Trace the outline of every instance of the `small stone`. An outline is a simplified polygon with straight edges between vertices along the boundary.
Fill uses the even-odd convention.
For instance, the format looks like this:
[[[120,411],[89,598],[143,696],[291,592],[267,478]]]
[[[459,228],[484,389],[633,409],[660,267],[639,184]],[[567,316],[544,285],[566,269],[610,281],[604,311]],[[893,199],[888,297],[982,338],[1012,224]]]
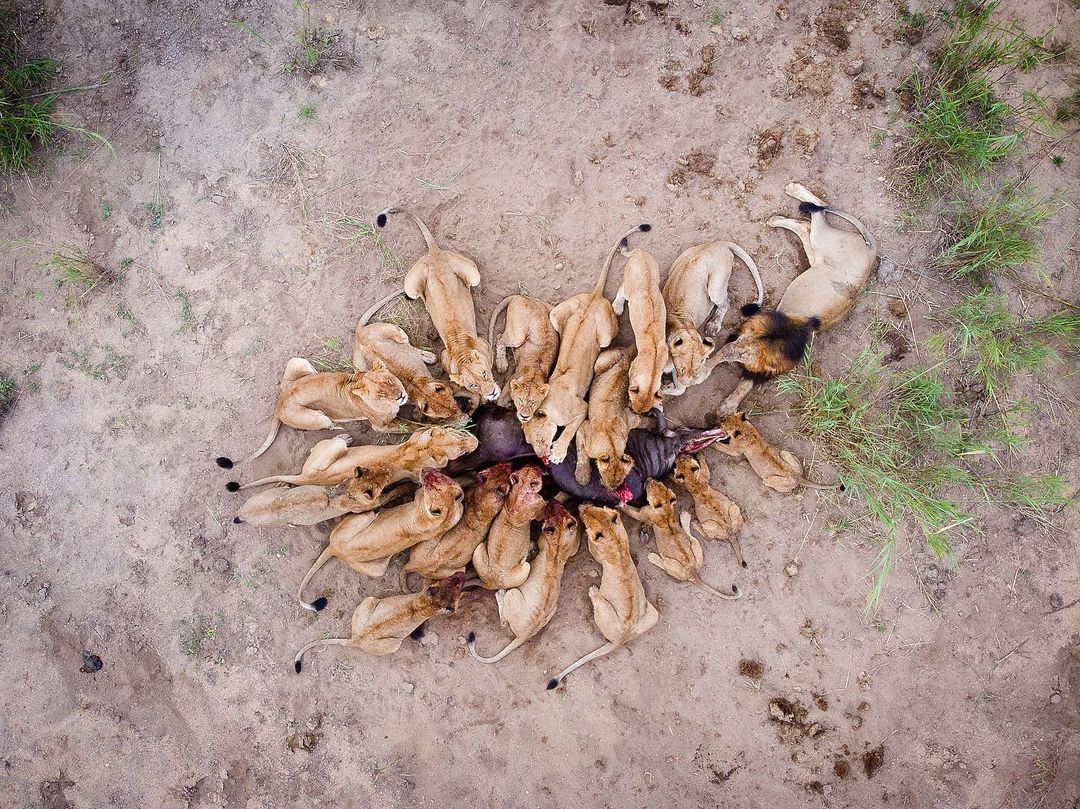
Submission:
[[[741,42],[746,41],[750,33],[746,29],[738,28],[733,28],[731,31],[731,35],[734,40]]]
[[[1050,606],[1054,610],[1060,610],[1064,605],[1064,600],[1060,593],[1056,592],[1050,594],[1049,599]]]
[[[561,270],[564,268],[564,264],[561,262],[556,262],[554,266],[555,271],[556,270]]]
[[[871,685],[871,679],[869,674],[864,671],[860,671],[857,676],[856,680],[859,688],[863,690],[868,690]]]
[[[898,319],[902,319],[906,318],[908,314],[908,310],[904,302],[901,300],[892,299],[887,306],[891,314]]]
[[[409,694],[413,693],[415,688],[414,684],[409,682],[402,682],[401,685],[401,689],[404,693]]]
[[[214,571],[220,574],[224,574],[228,572],[230,568],[230,562],[222,556],[214,559],[212,567]]]
[[[843,71],[849,76],[857,76],[862,73],[865,68],[865,60],[861,58],[850,61]]]
[[[579,186],[583,185],[584,179],[583,172],[580,170],[575,170],[573,178],[573,183],[575,186]]]
[[[793,578],[798,574],[800,569],[798,565],[794,561],[785,566],[784,571],[788,576]]]
[[[381,25],[371,25],[366,30],[366,34],[369,40],[374,41],[378,41],[386,38],[386,34],[385,27]]]
[[[100,657],[88,651],[84,650],[82,653],[83,666],[79,669],[83,673],[94,673],[98,671],[103,667],[103,663]]]
[[[309,82],[310,86],[315,89],[322,89],[326,86],[328,81],[326,77],[320,74],[316,74],[310,77]]]
[[[439,641],[439,636],[434,631],[427,630],[421,638],[420,641],[421,645],[425,647],[438,645]]]
[[[789,19],[789,13],[787,7],[783,4],[781,4],[776,7],[775,14],[780,20],[785,21]]]
[[[886,256],[879,259],[878,274],[879,278],[886,284],[894,284],[900,279],[901,273],[896,262]]]
[[[1055,705],[1060,703],[1062,698],[1060,693],[1055,692],[1051,695],[1049,699],[1050,703]]]

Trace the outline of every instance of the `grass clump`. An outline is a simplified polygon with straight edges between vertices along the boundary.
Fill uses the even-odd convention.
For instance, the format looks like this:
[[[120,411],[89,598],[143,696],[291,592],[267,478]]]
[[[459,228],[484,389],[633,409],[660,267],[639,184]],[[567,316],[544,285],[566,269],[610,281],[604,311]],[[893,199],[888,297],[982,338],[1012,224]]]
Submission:
[[[193,333],[200,324],[194,312],[194,306],[189,294],[181,288],[177,288],[174,297],[179,302],[181,307],[180,318],[180,324],[177,329],[177,334]]]
[[[4,373],[0,373],[0,417],[4,416],[12,409],[18,398],[18,384],[16,380]]]
[[[949,487],[974,485],[972,476],[959,462],[966,454],[986,451],[985,446],[975,443],[958,427],[959,414],[945,402],[944,388],[930,372],[890,374],[883,371],[876,346],[870,346],[854,362],[847,376],[831,379],[817,374],[809,363],[778,381],[781,392],[797,395],[800,426],[822,449],[824,459],[836,466],[846,492],[865,502],[870,515],[885,529],[885,541],[874,567],[874,580],[868,604],[877,604],[896,558],[901,529],[909,519],[918,526],[934,554],[944,557],[950,553],[952,534],[974,520],[946,491]]]
[[[901,2],[897,8],[898,31],[899,35],[905,38],[909,43],[914,44],[922,39],[930,22],[930,16],[924,12],[912,10],[906,2]]]
[[[290,57],[282,66],[282,72],[289,74],[301,74],[310,77],[324,70],[327,66],[348,67],[351,63],[350,57],[340,51],[337,45],[340,35],[339,31],[319,29],[305,24],[297,34],[297,47]]]
[[[65,246],[57,252],[44,264],[53,274],[56,288],[66,285],[82,290],[78,293],[80,299],[102,284],[108,285],[120,280],[120,274],[97,263],[87,251],[76,247]]]
[[[889,371],[882,366],[877,345],[871,344],[857,357],[844,377],[829,378],[816,372],[808,360],[801,368],[779,380],[780,392],[795,395],[800,429],[815,442],[824,460],[835,466],[846,493],[864,503],[870,516],[884,529],[884,542],[873,569],[873,583],[868,596],[868,608],[876,605],[898,557],[903,528],[916,525],[934,555],[949,558],[955,537],[977,529],[976,518],[969,508],[970,499],[1010,505],[1042,520],[1050,510],[1068,503],[1065,483],[1059,477],[1019,474],[1000,466],[994,444],[1016,445],[1017,435],[981,431],[969,425],[968,410],[954,403],[932,368]],[[1058,319],[1049,328],[1075,335],[1075,325]]]
[[[1006,296],[993,294],[986,288],[965,299],[953,313],[956,329],[951,337],[955,341],[960,359],[973,364],[973,372],[988,397],[992,398],[1006,391],[1012,377],[1019,372],[1036,370],[1059,357],[1050,342],[1061,341],[1073,349],[1080,348],[1080,315],[1073,311],[1062,311],[1048,317],[1036,319],[1017,318],[1008,311]],[[937,335],[935,344],[942,345],[951,339],[946,335]]]
[[[311,121],[317,120],[318,114],[316,105],[312,103],[303,103],[298,110],[297,116],[300,120]]]
[[[318,371],[341,372],[351,372],[355,370],[349,351],[340,339],[329,337],[324,340],[320,352],[310,357],[310,361]]]
[[[182,629],[179,641],[179,647],[182,654],[191,659],[196,659],[200,657],[206,645],[216,640],[218,632],[217,625],[204,616],[196,615],[190,620],[182,622]]]
[[[998,97],[997,92],[1003,85],[1003,79],[1016,70],[1026,72],[1055,56],[1041,38],[1032,37],[1017,28],[991,20],[1000,3],[995,0],[979,7],[971,7],[963,0],[956,0],[951,10],[942,15],[950,31],[941,47],[932,55],[930,71],[914,73],[907,82],[912,118],[909,141],[899,154],[913,192],[921,197],[960,184],[976,186],[983,172],[1014,150],[1022,135],[1013,125],[1016,119],[1036,119],[1046,103],[1036,92],[1026,92],[1009,101]]]
[[[124,369],[127,363],[127,358],[117,352],[109,345],[103,347],[104,357],[96,362],[90,349],[74,350],[60,360],[61,365],[69,370],[78,370],[96,381],[107,381]]]
[[[404,262],[395,250],[384,239],[382,233],[374,224],[350,215],[342,213],[337,216],[330,225],[339,238],[351,244],[363,254],[371,251],[379,258],[379,274],[372,280],[377,283],[400,279],[404,270]]]
[[[981,204],[958,202],[947,244],[936,257],[937,265],[961,277],[979,280],[1006,272],[1013,272],[1024,265],[1037,261],[1039,257],[1038,227],[1053,214],[1052,199],[1039,197],[1031,191],[1020,191],[1011,187],[1007,187]]]
[[[11,12],[5,8],[0,8],[0,91],[0,169],[6,174],[17,174],[30,168],[35,150],[48,144],[58,132],[65,131],[83,135],[106,147],[112,148],[104,137],[87,129],[65,123],[55,116],[55,106],[60,95],[80,88],[44,91],[40,89],[58,74],[60,62],[47,58],[26,59],[19,54],[18,39],[12,31],[14,22]]]

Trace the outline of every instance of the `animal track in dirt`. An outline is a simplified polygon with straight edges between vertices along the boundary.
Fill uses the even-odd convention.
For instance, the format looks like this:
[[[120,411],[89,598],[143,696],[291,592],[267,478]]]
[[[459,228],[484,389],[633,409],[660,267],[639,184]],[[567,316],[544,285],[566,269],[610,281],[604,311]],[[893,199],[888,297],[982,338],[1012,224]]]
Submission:
[[[668,177],[667,184],[671,188],[683,185],[695,174],[709,178],[717,162],[717,154],[700,148],[695,148],[691,152],[676,160],[677,166]]]
[[[879,769],[884,765],[885,759],[885,749],[883,745],[879,745],[863,754],[862,760],[864,771],[868,778],[873,778]]]
[[[779,737],[784,742],[793,744],[801,742],[806,738],[812,738],[820,735],[826,731],[820,723],[810,720],[808,710],[800,701],[781,696],[772,698],[768,705],[768,719],[776,725]]]
[[[738,662],[738,671],[741,676],[753,679],[762,679],[764,672],[764,664],[757,660],[743,658]]]
[[[756,142],[757,168],[761,170],[769,166],[781,153],[784,135],[783,129],[777,126],[757,131]]]

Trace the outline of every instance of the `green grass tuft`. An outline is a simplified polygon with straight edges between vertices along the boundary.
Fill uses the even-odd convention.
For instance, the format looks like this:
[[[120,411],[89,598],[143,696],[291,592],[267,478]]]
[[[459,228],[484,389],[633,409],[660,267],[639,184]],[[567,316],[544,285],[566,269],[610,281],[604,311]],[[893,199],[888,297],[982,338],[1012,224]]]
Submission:
[[[959,428],[959,412],[946,403],[943,385],[928,371],[888,374],[882,367],[876,346],[870,346],[855,360],[846,376],[832,379],[815,373],[808,360],[801,369],[778,380],[781,392],[797,395],[800,426],[822,449],[824,460],[836,466],[846,493],[865,503],[870,514],[885,530],[884,545],[874,568],[874,582],[868,598],[870,606],[877,604],[899,551],[898,544],[902,527],[909,519],[919,527],[932,551],[940,557],[950,554],[952,534],[971,523],[974,518],[946,492],[951,487],[973,485],[973,478],[959,461],[968,454],[985,452],[985,446],[974,441]]]
[[[120,279],[119,274],[98,264],[87,251],[77,247],[65,246],[47,261],[44,266],[52,271],[57,289],[65,285],[80,289],[79,298],[83,297],[102,284],[108,285]]]
[[[299,73],[310,77],[322,71],[328,66],[343,68],[352,64],[352,58],[340,51],[337,44],[340,36],[339,31],[319,29],[306,25],[297,33],[297,46],[289,60],[282,65],[282,72],[289,74]]]
[[[1038,227],[1053,214],[1052,198],[1040,198],[1032,192],[1008,187],[981,204],[966,202],[957,203],[949,240],[936,259],[936,264],[962,277],[983,280],[1037,261],[1040,255],[1038,240]]]
[[[953,313],[955,324],[954,336],[960,359],[974,363],[973,371],[989,398],[1004,393],[1014,375],[1023,371],[1037,370],[1059,356],[1049,343],[1053,340],[1063,341],[1072,348],[1080,347],[1080,316],[1071,311],[1063,311],[1042,319],[1020,319],[1008,312],[1005,295],[995,295],[985,289],[966,298]]]
[[[363,254],[372,251],[379,257],[379,273],[372,279],[373,283],[383,283],[402,278],[404,270],[404,262],[395,250],[387,244],[381,232],[374,224],[342,212],[329,225],[338,237],[354,246]]]
[[[1042,38],[1032,37],[1017,28],[997,24],[992,18],[1000,3],[994,0],[980,7],[972,7],[962,0],[956,0],[951,10],[942,16],[950,31],[942,46],[933,54],[931,70],[913,73],[906,85],[911,98],[912,121],[908,141],[898,154],[912,192],[921,197],[946,190],[957,184],[977,186],[984,171],[1013,151],[1022,136],[1013,123],[1023,119],[1037,121],[1046,102],[1039,94],[1028,91],[1013,99],[998,98],[1002,78],[1015,70],[1026,72],[1055,57]]]
[[[60,62],[47,58],[24,59],[19,53],[19,40],[13,32],[15,21],[7,8],[0,9],[0,79],[0,169],[6,174],[15,174],[25,171],[31,166],[35,150],[50,143],[59,132],[70,132],[84,136],[111,150],[109,142],[98,133],[60,121],[55,114],[55,104],[62,94],[85,88],[68,88],[42,92],[42,87],[57,76]]]
[[[16,380],[6,374],[0,373],[0,417],[4,416],[11,410],[18,398],[18,384]]]
[[[305,103],[300,106],[297,115],[297,117],[302,120],[309,121],[317,120],[318,114],[316,105],[312,103]]]

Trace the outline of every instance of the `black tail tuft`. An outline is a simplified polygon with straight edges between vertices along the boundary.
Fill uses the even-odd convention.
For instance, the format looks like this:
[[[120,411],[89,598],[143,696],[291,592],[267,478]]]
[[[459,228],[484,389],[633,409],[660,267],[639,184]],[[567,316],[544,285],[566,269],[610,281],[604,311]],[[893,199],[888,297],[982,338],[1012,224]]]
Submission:
[[[639,232],[650,232],[652,228],[652,224],[645,223],[640,225],[639,226]]]
[[[467,638],[467,642],[471,644],[471,643],[475,643],[476,635],[474,631],[470,631]]]
[[[225,456],[221,456],[216,459],[216,463],[220,468],[229,469],[233,468],[234,464],[232,460]]]
[[[309,604],[316,611],[322,611],[328,604],[328,599],[325,597],[320,597]]]
[[[846,487],[845,484],[841,483],[839,485],[839,491],[844,492],[842,491],[846,491]]]
[[[239,482],[235,481],[227,482],[225,487],[227,491],[232,492],[236,492],[240,490],[240,486]]]
[[[744,568],[748,567],[747,566],[747,564],[745,560],[741,563],[741,566]],[[736,587],[732,589],[735,589],[737,592],[737,587]]]
[[[806,214],[811,214],[825,210],[825,207],[811,202],[802,202],[799,206],[799,212]]]
[[[238,516],[233,518],[233,523],[236,524],[241,524],[245,521],[244,520]]]
[[[822,324],[820,318],[816,317],[812,317],[806,322],[812,329],[816,330],[820,329]]]
[[[758,303],[747,303],[742,306],[740,310],[743,316],[748,317],[754,315],[763,308]]]
[[[387,222],[387,215],[384,213],[379,213],[376,220],[376,223],[379,228],[385,227]]]
[[[557,688],[560,682],[558,678],[553,678],[547,683],[546,690],[551,690]]]
[[[628,239],[627,237],[623,237],[619,244],[620,249],[627,249],[629,245]]]
[[[422,624],[417,627],[410,633],[409,637],[414,640],[420,640],[424,636],[425,632],[424,626]]]
[[[302,662],[299,659],[294,662],[295,673],[300,674],[302,669]]]

